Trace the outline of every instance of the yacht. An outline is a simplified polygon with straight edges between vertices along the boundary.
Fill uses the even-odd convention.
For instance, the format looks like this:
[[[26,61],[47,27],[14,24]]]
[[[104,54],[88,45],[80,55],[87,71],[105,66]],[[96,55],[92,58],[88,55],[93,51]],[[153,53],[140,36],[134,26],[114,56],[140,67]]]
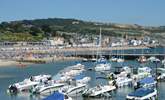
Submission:
[[[116,87],[115,86],[107,85],[101,86],[99,85],[93,88],[88,89],[84,91],[83,96],[88,97],[98,97],[103,96],[107,93],[112,91],[116,89]]]
[[[125,59],[119,58],[118,57],[117,62],[121,63],[125,61],[123,60]]]
[[[9,85],[8,89],[10,93],[14,93],[22,91],[29,90],[30,88],[39,84],[46,81],[51,80],[51,75],[40,75],[36,76],[31,76],[30,78],[26,79],[21,82],[15,83],[11,85]]]
[[[142,87],[145,88],[155,88],[156,87],[156,83],[158,83],[154,80],[156,79],[152,77],[146,77],[146,78],[139,80],[135,85],[135,89],[142,88]]]
[[[116,62],[117,62],[117,59],[119,58],[113,57],[109,59],[111,60],[109,61]]]
[[[115,80],[116,82],[117,87],[130,86],[131,85],[133,80],[131,78],[125,77],[119,77]]]
[[[55,80],[57,80],[61,82],[65,82],[69,80],[70,79],[71,79],[77,75],[81,74],[84,70],[85,70],[84,65],[80,64],[76,64],[78,65],[70,66],[61,71],[56,75],[52,78]]]
[[[140,88],[135,91],[131,93],[126,96],[126,100],[156,100],[157,96],[157,90],[155,89],[144,88]]]
[[[84,74],[80,74],[76,76],[73,78],[74,79],[70,81],[75,81],[76,83],[87,84],[91,79],[91,78],[84,75]]]
[[[50,94],[56,91],[61,88],[66,84],[62,83],[58,83],[53,80],[46,82],[42,84],[40,84],[34,87],[32,87],[34,88],[30,91],[35,94],[39,94],[43,95]]]
[[[141,67],[143,68],[138,68],[137,73],[138,74],[133,75],[133,79],[139,80],[143,78],[151,76],[151,73],[152,69],[148,67]]]
[[[70,85],[67,85],[61,88],[59,91],[70,96],[75,96],[82,93],[87,87],[87,84],[75,83],[77,84],[72,85],[74,84]]]
[[[111,64],[109,63],[100,63],[96,65],[95,70],[96,71],[106,71],[110,70],[111,66]]]
[[[147,59],[147,60],[151,62],[160,62],[160,59],[157,58],[153,56]]]

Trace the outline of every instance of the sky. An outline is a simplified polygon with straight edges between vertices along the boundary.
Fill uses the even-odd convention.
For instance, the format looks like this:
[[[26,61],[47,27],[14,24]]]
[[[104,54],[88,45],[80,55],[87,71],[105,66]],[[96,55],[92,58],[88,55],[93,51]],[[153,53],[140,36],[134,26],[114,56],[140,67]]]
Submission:
[[[21,20],[25,19],[52,18],[72,18],[79,19],[87,21],[108,22],[126,24],[137,24],[147,26],[158,26],[165,25],[165,12],[164,14],[165,8],[165,0],[0,0],[0,22],[7,21]]]

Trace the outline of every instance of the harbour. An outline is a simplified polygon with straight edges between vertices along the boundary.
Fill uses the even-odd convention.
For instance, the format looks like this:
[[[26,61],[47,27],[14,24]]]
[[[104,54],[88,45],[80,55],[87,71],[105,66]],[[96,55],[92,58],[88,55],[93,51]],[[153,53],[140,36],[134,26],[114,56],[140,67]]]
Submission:
[[[72,66],[77,64],[78,63],[84,64],[86,72],[85,70],[83,73],[86,77],[87,76],[91,77],[91,81],[89,83],[89,87],[91,87],[91,88],[100,84],[103,85],[108,83],[109,82],[105,79],[100,79],[97,77],[106,77],[104,73],[101,72],[91,71],[87,69],[92,68],[96,65],[95,64],[94,62],[82,62],[82,60],[73,60],[69,61],[62,60],[64,61],[57,61],[45,64],[35,64],[29,65],[25,67],[20,67],[22,68],[15,66],[1,67],[0,70],[1,75],[0,79],[1,83],[0,82],[2,89],[1,87],[0,96],[5,100],[21,100],[25,99],[36,100],[40,100],[44,98],[45,98],[45,96],[35,95],[30,94],[25,92],[16,94],[17,95],[11,95],[6,93],[6,90],[10,84],[20,81],[28,77],[43,74],[49,74],[53,76],[54,76],[60,71],[69,66]],[[73,100],[115,100],[125,100],[126,97],[129,93],[134,91],[134,89],[130,87],[126,86],[119,88],[114,91],[111,93],[111,97],[95,98],[91,98],[85,97],[85,98],[80,95],[78,95],[73,97],[72,96]],[[136,60],[127,60],[122,63],[123,64],[116,62],[109,62],[112,64],[112,68],[110,72],[114,71],[119,66],[131,66],[135,69],[140,67],[141,66],[147,66],[155,70],[155,64],[151,62],[147,62],[142,64],[140,63],[135,59]],[[165,82],[158,82],[158,88],[157,86],[158,94],[158,100],[163,100],[164,96],[163,94],[165,90],[164,88]],[[160,63],[156,66],[158,67],[161,67],[162,65]],[[7,72],[7,76],[6,74]]]

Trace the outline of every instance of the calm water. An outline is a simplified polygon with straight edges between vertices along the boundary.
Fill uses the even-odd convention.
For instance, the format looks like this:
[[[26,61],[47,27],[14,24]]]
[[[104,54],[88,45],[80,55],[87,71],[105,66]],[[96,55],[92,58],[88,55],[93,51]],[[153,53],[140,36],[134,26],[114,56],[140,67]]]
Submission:
[[[0,69],[0,95],[1,99],[0,100],[41,100],[41,98],[28,94],[22,93],[24,94],[19,94],[16,96],[11,96],[5,92],[8,86],[9,85],[13,83],[21,81],[25,78],[29,77],[32,75],[45,74],[49,74],[53,75],[57,74],[58,71],[68,66],[73,65],[77,63],[77,61],[64,61],[62,62],[58,62],[46,64],[40,65],[30,65],[25,68],[20,68],[16,66],[2,67]],[[125,100],[126,95],[134,90],[128,87],[123,87],[112,93],[113,98],[95,99],[88,99],[90,98],[83,99],[82,97],[78,96],[73,99],[77,100]],[[106,80],[102,79],[97,79],[95,78],[99,76],[103,76],[105,75],[97,72],[89,71],[84,72],[84,73],[86,76],[90,76],[92,79],[89,84],[92,87],[98,84],[106,84],[107,82]],[[165,83],[163,82],[158,84],[159,92],[159,100],[164,100],[165,96],[164,94],[165,92]],[[141,65],[135,61],[126,61],[126,62],[122,64],[116,63],[112,63],[113,67],[117,66],[121,66],[127,65],[137,67]],[[94,63],[93,63],[86,62],[81,64],[83,64],[87,67],[85,68],[89,68],[94,66]],[[154,64],[150,63],[148,63],[143,66],[147,66],[154,67]]]

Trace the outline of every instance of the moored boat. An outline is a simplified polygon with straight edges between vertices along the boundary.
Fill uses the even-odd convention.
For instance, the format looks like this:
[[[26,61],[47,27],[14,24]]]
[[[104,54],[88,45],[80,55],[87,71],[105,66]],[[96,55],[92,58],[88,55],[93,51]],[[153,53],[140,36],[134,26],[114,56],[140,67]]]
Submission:
[[[111,85],[107,85],[101,86],[99,85],[93,88],[87,89],[88,90],[84,91],[83,96],[88,97],[101,97],[106,95],[104,94],[110,92],[116,89],[116,87]]]
[[[10,93],[17,93],[17,92],[29,90],[30,88],[39,84],[42,82],[46,82],[45,81],[51,80],[51,75],[40,75],[36,76],[31,76],[30,78],[26,79],[21,82],[15,83],[11,85],[9,85],[8,90]]]
[[[40,84],[32,88],[31,91],[32,93],[37,94],[45,95],[53,93],[53,92],[58,91],[58,89],[62,88],[65,84],[66,83],[58,83],[53,80],[46,82],[42,84]]]
[[[156,100],[157,96],[157,90],[155,89],[143,88],[139,88],[141,89],[138,89],[135,91],[131,93],[126,96],[126,100]]]
[[[76,83],[76,84],[67,85],[63,87],[60,89],[58,90],[61,92],[70,96],[75,96],[82,93],[87,87],[87,84]]]

